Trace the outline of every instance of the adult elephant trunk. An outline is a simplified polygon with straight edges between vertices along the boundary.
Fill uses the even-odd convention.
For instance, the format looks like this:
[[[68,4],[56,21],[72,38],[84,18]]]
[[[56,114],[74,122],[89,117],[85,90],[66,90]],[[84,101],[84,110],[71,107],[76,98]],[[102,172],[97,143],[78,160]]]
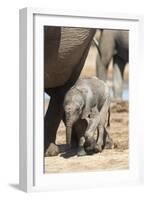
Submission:
[[[67,126],[66,129],[66,142],[69,146],[71,144],[71,140],[72,130],[72,126]]]

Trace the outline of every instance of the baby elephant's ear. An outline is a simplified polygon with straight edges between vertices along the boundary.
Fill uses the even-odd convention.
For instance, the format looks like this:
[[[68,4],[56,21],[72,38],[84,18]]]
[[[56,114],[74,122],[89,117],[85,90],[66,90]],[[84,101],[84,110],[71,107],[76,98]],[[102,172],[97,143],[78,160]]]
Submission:
[[[89,118],[90,112],[89,106],[88,108],[87,106],[83,108],[83,110],[82,114],[81,119],[85,119]]]
[[[83,126],[88,127],[89,123],[90,123],[90,119],[89,118],[86,118],[82,119],[80,123],[82,123]]]
[[[88,125],[89,123],[89,119],[90,121],[89,114],[87,113],[82,113],[81,119],[86,121],[87,123]]]

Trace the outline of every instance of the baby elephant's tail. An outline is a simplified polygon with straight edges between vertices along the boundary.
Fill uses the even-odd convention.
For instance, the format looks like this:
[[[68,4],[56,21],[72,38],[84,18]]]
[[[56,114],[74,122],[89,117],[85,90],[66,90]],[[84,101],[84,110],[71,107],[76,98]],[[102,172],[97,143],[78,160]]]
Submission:
[[[108,116],[107,127],[110,127],[110,113],[111,115],[110,111],[110,107],[108,110]]]

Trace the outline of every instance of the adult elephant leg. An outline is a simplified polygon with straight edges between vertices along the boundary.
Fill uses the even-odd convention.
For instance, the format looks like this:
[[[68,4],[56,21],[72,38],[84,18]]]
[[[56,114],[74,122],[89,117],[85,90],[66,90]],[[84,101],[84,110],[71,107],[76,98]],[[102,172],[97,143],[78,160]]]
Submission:
[[[63,115],[63,109],[62,105],[65,93],[70,87],[74,85],[74,84],[78,78],[84,65],[91,43],[93,37],[95,33],[95,29],[93,29],[90,34],[87,35],[87,40],[80,46],[85,45],[83,49],[81,57],[75,58],[74,68],[72,65],[72,70],[71,75],[67,82],[62,86],[61,87],[59,86],[57,90],[59,91],[57,93],[55,89],[56,88],[52,88],[49,83],[50,77],[48,80],[48,76],[47,76],[46,80],[46,88],[48,87],[51,89],[46,89],[47,93],[51,96],[51,99],[49,107],[45,117],[44,145],[45,151],[47,156],[51,156],[59,154],[59,150],[55,144],[56,134],[58,127]],[[68,61],[68,54],[62,54],[62,51],[58,54],[63,58],[63,64],[70,69],[73,61],[72,60],[69,62],[69,66],[66,62],[66,58]],[[46,74],[47,75],[50,75],[53,80],[52,84],[55,86],[56,79],[52,75],[52,71],[48,70]],[[69,50],[75,49],[74,48],[74,43],[73,41],[71,49],[69,47]],[[62,78],[67,76],[66,75],[66,73],[61,73],[62,75]],[[50,61],[47,65],[48,69],[50,69]],[[57,77],[57,80],[60,80],[60,73]],[[74,58],[75,57],[74,52],[74,50],[72,54]],[[61,46],[64,50],[64,45],[62,46],[61,44]],[[78,47],[77,50],[78,50],[78,48],[80,52],[80,47]],[[60,94],[63,97],[59,98]],[[59,83],[58,82],[57,86],[61,84]],[[68,48],[65,48],[67,52]],[[53,91],[54,95],[51,95]],[[70,51],[68,52],[70,55]],[[78,51],[77,51],[77,55],[78,55]],[[52,61],[54,62],[54,58]],[[58,93],[60,93],[59,95],[58,97]],[[73,37],[75,38],[74,34]],[[65,77],[65,80],[66,82],[66,78]],[[62,58],[61,61],[62,63]],[[58,67],[58,62],[57,65]]]
[[[50,101],[48,109],[45,116],[44,123],[44,148],[45,156],[54,156],[58,155],[59,151],[59,149],[57,145],[55,145],[56,135],[59,124],[62,118],[63,112],[62,103],[62,99],[61,102],[57,101],[56,98],[52,97]]]
[[[103,30],[101,34],[101,36],[99,42],[99,46],[97,46],[98,54],[97,53],[96,66],[97,76],[101,79],[105,81],[106,81],[107,77],[107,73],[109,64],[114,54],[115,47],[115,43],[114,36],[113,34],[110,34],[108,30]]]
[[[105,67],[104,66],[102,62],[101,63],[101,59],[99,53],[99,51],[96,58],[96,73],[97,77],[105,81],[106,81],[107,77],[107,68]]]
[[[122,99],[123,91],[123,74],[125,63],[120,57],[116,56],[115,55],[114,62],[113,77],[113,90],[114,98],[118,99],[116,100],[120,100]]]

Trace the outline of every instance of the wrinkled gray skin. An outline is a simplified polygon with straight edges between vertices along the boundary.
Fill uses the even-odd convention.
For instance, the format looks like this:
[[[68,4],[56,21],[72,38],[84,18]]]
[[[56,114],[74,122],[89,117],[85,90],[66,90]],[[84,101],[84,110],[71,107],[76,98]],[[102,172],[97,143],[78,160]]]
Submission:
[[[67,144],[70,145],[71,143],[71,138],[72,134],[76,134],[72,132],[74,131],[78,135],[79,143],[78,155],[85,155],[86,153],[84,149],[84,145],[86,141],[87,145],[88,143],[87,148],[91,145],[91,140],[93,144],[94,143],[93,138],[94,138],[94,134],[97,128],[99,133],[98,137],[97,142],[93,147],[96,152],[101,152],[104,144],[103,142],[104,136],[105,123],[107,118],[108,111],[110,106],[110,102],[109,89],[107,85],[101,80],[96,77],[90,77],[88,78],[83,78],[79,79],[73,87],[66,93],[63,106],[65,111],[66,127],[66,132]],[[83,119],[83,124],[82,122]]]
[[[128,42],[129,44],[129,33],[128,31],[110,30],[102,30],[99,42],[97,47],[98,49],[98,53],[96,61],[97,75],[99,78],[105,81],[106,79],[106,75],[109,63],[113,57],[113,91],[114,97],[118,99],[122,99],[123,87],[123,74],[126,63],[130,62],[129,61]]]
[[[63,119],[63,100],[66,92],[77,80],[83,67],[94,35],[96,30],[95,29],[79,28],[52,27],[45,26],[44,31],[44,82],[45,92],[50,95],[51,98],[50,103],[45,116],[44,123],[44,151],[46,156],[53,156],[58,155],[59,151],[58,147],[55,143],[57,130],[61,120]]]

